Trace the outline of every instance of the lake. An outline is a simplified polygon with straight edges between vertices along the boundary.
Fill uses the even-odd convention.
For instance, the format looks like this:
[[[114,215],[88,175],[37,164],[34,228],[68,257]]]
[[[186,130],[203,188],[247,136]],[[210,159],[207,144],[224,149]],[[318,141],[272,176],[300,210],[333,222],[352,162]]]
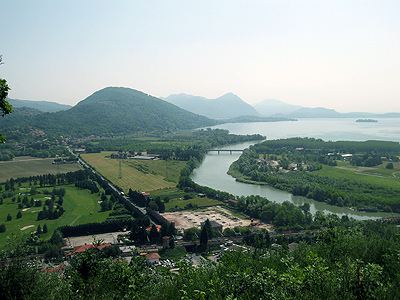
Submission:
[[[341,118],[343,119],[299,119],[298,121],[278,122],[248,123],[234,123],[219,125],[212,128],[228,129],[231,134],[254,134],[258,133],[264,135],[269,139],[274,139],[294,137],[311,137],[320,138],[327,141],[350,140],[356,141],[375,140],[383,140],[400,142],[400,119],[377,119],[378,123],[371,123],[355,122],[356,119]],[[262,186],[242,183],[237,181],[232,177],[227,174],[230,164],[239,158],[240,154],[235,152],[231,154],[223,152],[219,154],[215,152],[210,152],[206,156],[199,168],[195,169],[191,177],[198,184],[218,190],[225,191],[238,196],[259,195],[276,202],[290,201],[296,205],[301,205],[306,202],[311,205],[311,212],[321,211],[325,213],[334,213],[340,215],[346,215],[358,219],[374,219],[380,217],[387,217],[393,215],[386,213],[378,213],[356,212],[346,208],[333,206],[302,197],[294,196],[289,193],[266,186]],[[242,143],[223,147],[220,149],[244,149],[255,143]]]

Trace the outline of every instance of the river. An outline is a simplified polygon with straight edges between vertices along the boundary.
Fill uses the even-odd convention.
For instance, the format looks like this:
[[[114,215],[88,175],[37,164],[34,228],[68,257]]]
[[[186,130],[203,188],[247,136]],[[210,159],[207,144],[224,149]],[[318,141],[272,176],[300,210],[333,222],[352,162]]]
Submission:
[[[250,123],[234,123],[219,125],[212,128],[228,129],[230,133],[237,134],[253,134],[258,133],[264,135],[269,139],[273,139],[295,137],[313,137],[331,141],[346,140],[360,141],[371,140],[383,140],[400,142],[400,119],[377,119],[379,123],[371,123],[355,122],[356,119],[344,119],[299,119],[298,121],[280,122]],[[259,195],[265,197],[270,200],[276,202],[290,201],[296,205],[301,205],[306,202],[310,204],[310,209],[313,214],[317,211],[321,211],[325,213],[334,213],[340,215],[346,215],[358,219],[373,219],[381,217],[389,217],[393,214],[385,213],[357,212],[346,208],[333,206],[302,197],[294,196],[289,193],[266,186],[247,184],[236,181],[234,178],[227,174],[230,164],[239,158],[240,153],[236,152],[222,152],[219,154],[215,152],[210,152],[206,156],[201,165],[193,171],[192,178],[195,183],[218,190],[225,191],[238,196]],[[255,143],[242,143],[223,147],[220,149],[244,149]]]

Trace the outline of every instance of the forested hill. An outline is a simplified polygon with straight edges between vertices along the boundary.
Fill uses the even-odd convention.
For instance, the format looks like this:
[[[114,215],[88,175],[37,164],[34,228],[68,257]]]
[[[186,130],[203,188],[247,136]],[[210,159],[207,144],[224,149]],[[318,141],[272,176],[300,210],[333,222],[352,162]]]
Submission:
[[[43,130],[46,134],[53,135],[69,135],[77,137],[83,137],[91,135],[96,135],[103,136],[155,131],[168,131],[180,129],[190,129],[205,126],[209,126],[214,125],[216,121],[191,113],[165,101],[135,90],[127,88],[115,87],[109,87],[98,91],[80,102],[71,109],[54,113],[45,113],[35,116],[22,118],[18,118],[17,114],[12,114],[1,122],[6,130],[26,130],[29,126],[37,130]]]
[[[21,108],[25,107],[39,110],[43,112],[55,112],[65,110],[72,108],[72,106],[48,101],[35,101],[27,100],[11,99],[7,99],[9,102],[13,107],[13,109],[17,108]]]

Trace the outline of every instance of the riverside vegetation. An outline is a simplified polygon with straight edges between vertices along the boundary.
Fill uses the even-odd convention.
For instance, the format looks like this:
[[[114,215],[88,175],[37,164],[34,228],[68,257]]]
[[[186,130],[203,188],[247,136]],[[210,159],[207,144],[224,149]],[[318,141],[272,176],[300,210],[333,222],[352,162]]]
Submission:
[[[287,191],[295,195],[307,197],[333,205],[351,207],[358,210],[371,211],[400,212],[400,180],[394,166],[399,169],[399,160],[400,148],[399,143],[393,142],[372,141],[362,142],[325,142],[319,139],[307,138],[294,138],[290,139],[266,141],[250,147],[241,156],[230,168],[229,174],[244,182],[259,184],[267,184],[275,188]]]

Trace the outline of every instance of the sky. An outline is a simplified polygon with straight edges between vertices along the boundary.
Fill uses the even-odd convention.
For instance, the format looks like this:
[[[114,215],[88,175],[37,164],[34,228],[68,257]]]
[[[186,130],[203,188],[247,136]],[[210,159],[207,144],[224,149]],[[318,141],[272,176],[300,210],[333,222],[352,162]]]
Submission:
[[[361,111],[370,112],[400,112],[400,1],[306,0],[253,1],[231,0],[196,1],[184,0],[136,1],[130,0],[40,1],[0,0],[0,24],[1,32],[0,49],[4,64],[0,66],[0,77],[7,80],[11,89],[9,97],[15,99],[51,101],[74,105],[96,91],[108,86],[120,86],[132,88],[157,97],[166,97],[171,94],[185,93],[214,99],[231,91],[251,105],[266,99],[275,99],[294,105],[331,108],[341,112]]]

